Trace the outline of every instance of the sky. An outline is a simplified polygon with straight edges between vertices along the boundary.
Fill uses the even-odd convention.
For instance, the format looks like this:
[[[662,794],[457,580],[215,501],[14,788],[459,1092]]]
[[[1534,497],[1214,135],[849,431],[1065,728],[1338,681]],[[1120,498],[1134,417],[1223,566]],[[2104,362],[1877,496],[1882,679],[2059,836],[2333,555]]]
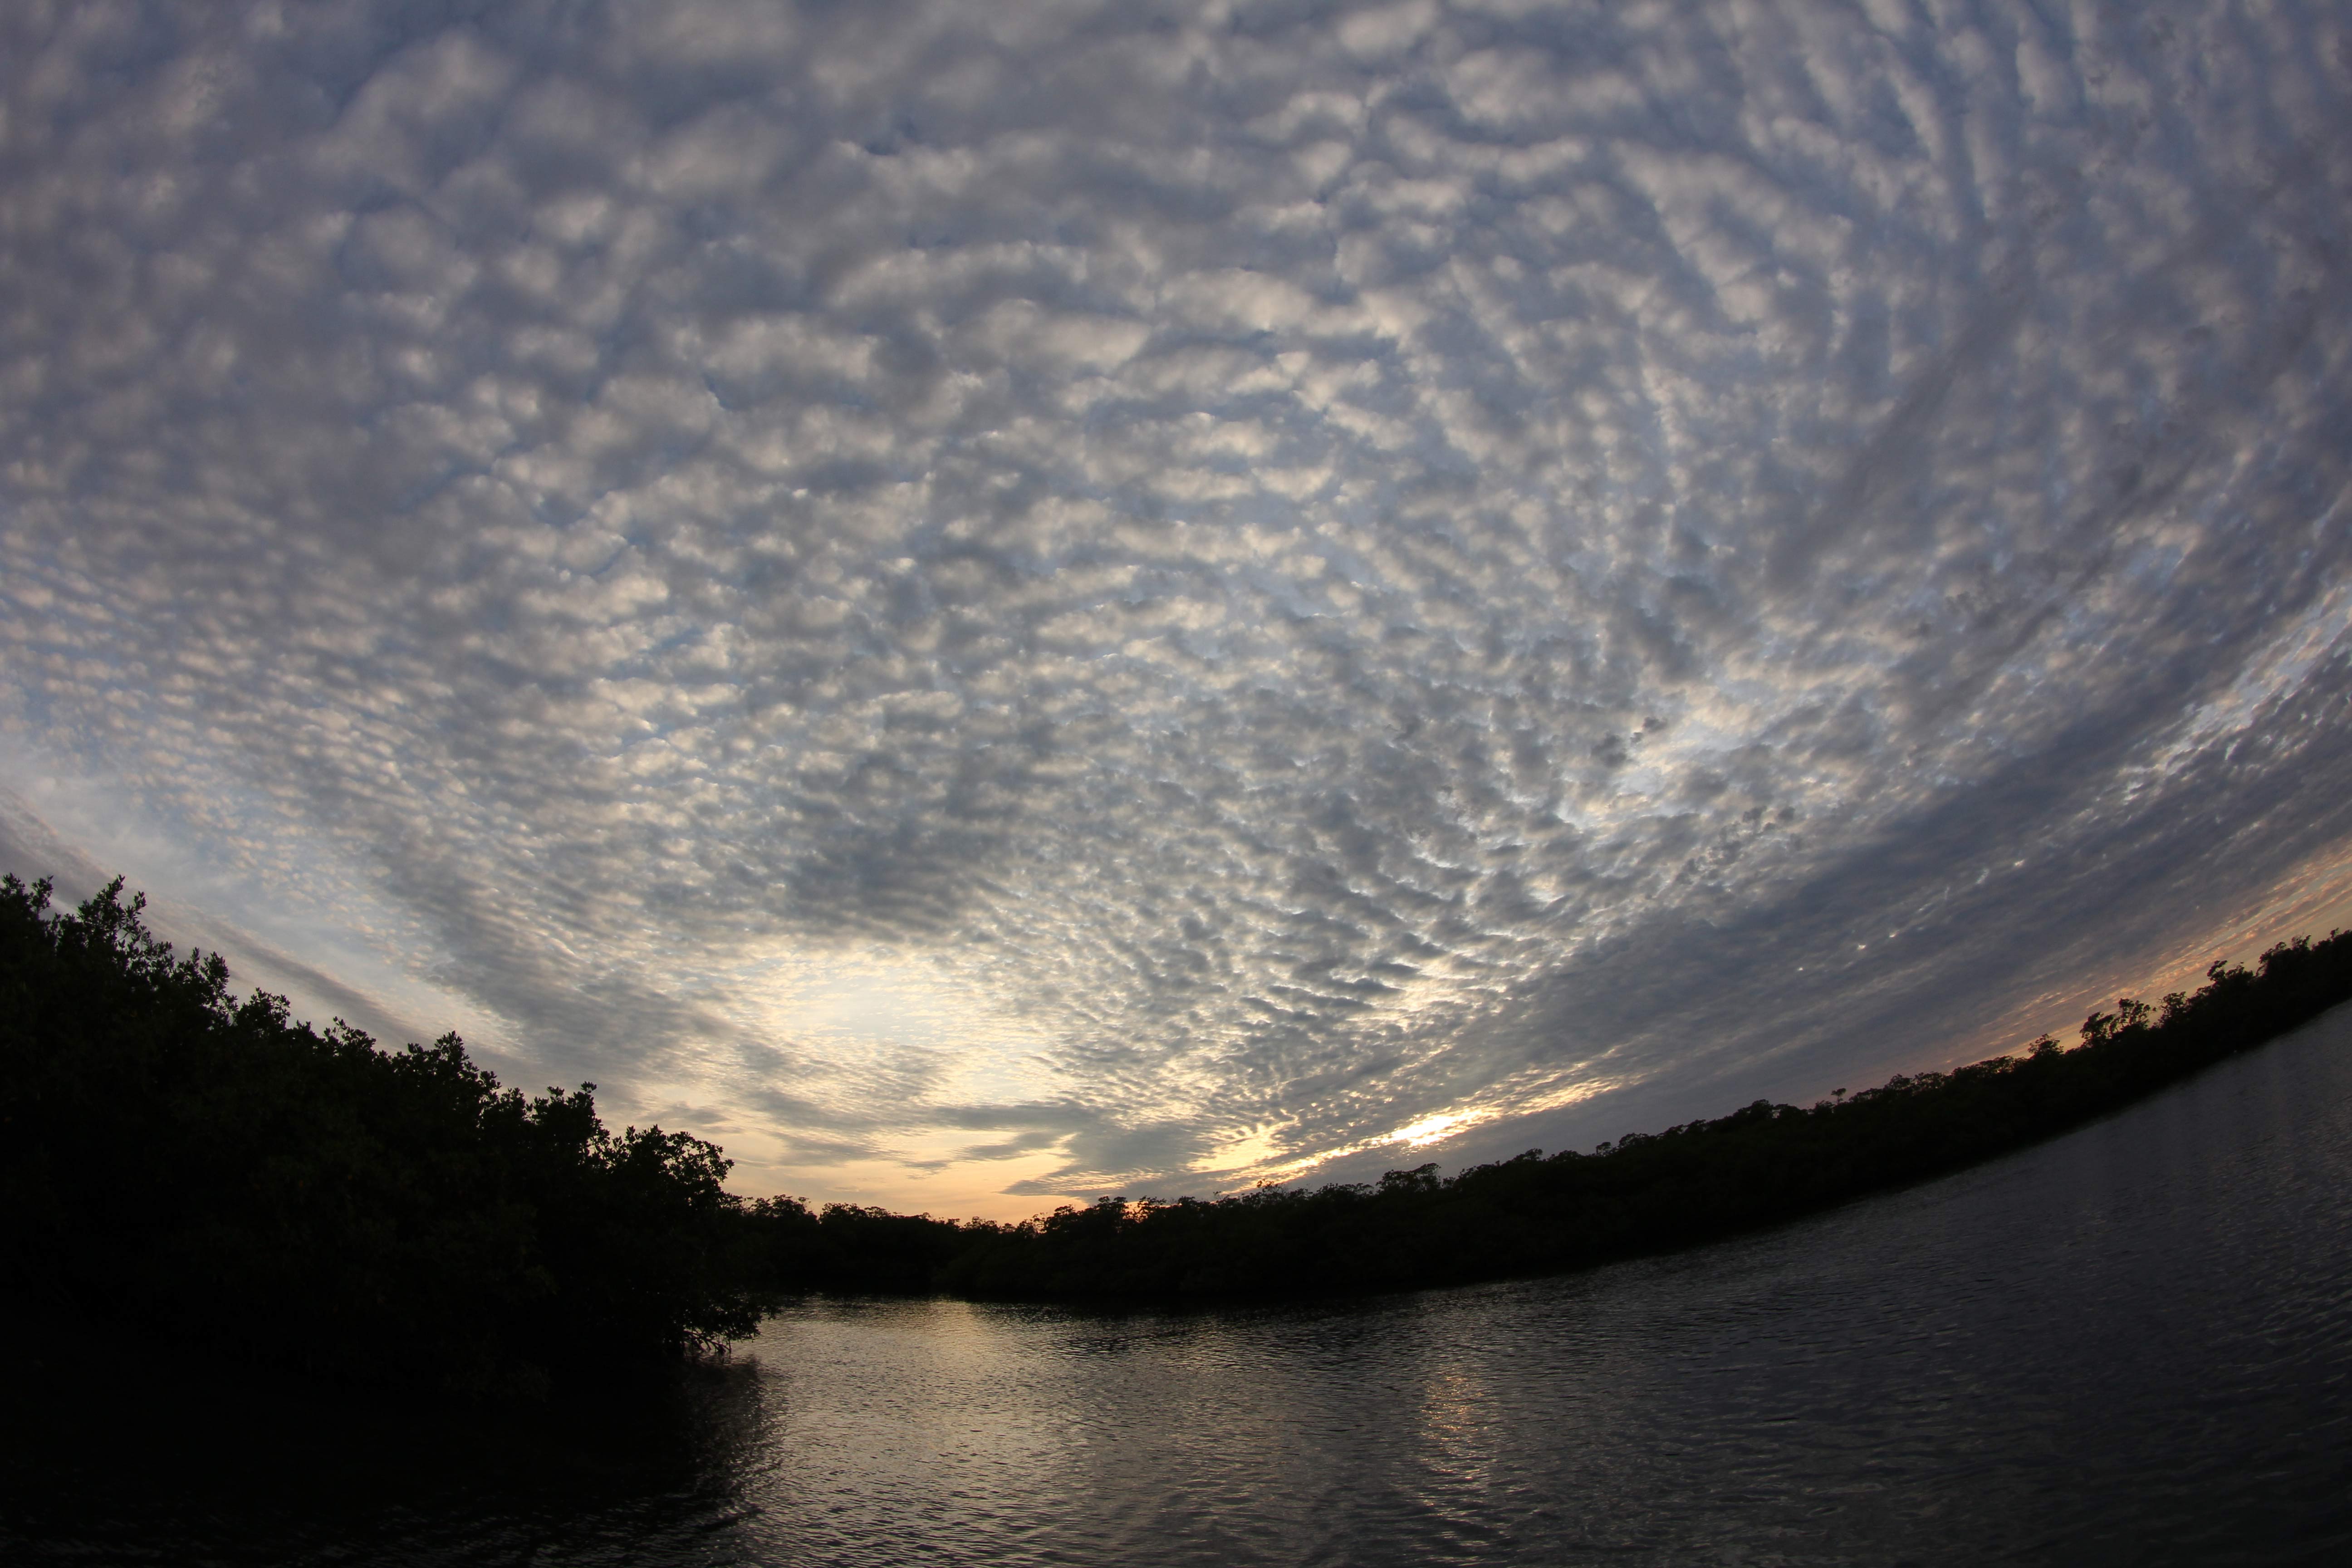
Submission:
[[[2158,995],[2281,937],[2352,921],[2352,17],[2338,5],[1890,0],[1101,4],[10,4],[0,16],[0,866],[75,897],[121,873],[169,937],[226,952],[237,977],[401,1043],[453,1029],[512,1083],[596,1082],[608,1121],[688,1130],[727,1147],[737,1189],[1008,1218],[1100,1194],[1176,1195],[1556,1149],[1994,1055],[2124,992]]]

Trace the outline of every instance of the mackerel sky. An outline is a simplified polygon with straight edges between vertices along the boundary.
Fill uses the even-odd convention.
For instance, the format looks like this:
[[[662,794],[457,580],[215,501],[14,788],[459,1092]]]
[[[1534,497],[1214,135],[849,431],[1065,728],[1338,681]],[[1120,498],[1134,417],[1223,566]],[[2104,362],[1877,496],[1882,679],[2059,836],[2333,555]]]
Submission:
[[[1884,0],[1699,3],[188,4],[14,1],[0,11],[0,864],[79,896],[115,871],[149,890],[166,934],[226,950],[239,977],[401,1041],[452,1028],[522,1085],[595,1080],[612,1120],[688,1129],[727,1145],[740,1189],[1006,1216],[1100,1193],[1196,1193],[1559,1147],[1974,1058],[2344,911],[2352,821],[2352,16],[2341,5]]]

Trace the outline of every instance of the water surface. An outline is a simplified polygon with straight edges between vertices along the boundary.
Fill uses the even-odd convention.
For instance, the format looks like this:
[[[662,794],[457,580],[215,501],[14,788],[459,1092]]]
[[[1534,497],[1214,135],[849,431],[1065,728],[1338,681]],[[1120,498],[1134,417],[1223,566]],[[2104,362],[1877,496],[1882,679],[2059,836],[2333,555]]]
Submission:
[[[808,1301],[783,1314],[729,1367],[525,1424],[449,1426],[192,1373],[134,1344],[111,1346],[103,1367],[47,1365],[6,1444],[1,1545],[12,1559],[85,1563],[1090,1564],[2279,1563],[2352,1561],[2352,1009],[2091,1128],[1977,1169],[1734,1243],[1556,1279],[1246,1310],[1108,1313],[943,1302]]]

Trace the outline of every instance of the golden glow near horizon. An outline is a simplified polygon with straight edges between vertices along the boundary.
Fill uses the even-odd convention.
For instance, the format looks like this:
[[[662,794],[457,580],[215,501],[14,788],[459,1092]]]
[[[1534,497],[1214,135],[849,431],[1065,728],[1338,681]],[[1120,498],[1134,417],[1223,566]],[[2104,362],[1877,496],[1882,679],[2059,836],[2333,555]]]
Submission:
[[[93,23],[27,46],[0,185],[11,308],[0,363],[0,861],[83,892],[118,870],[153,894],[167,934],[226,949],[240,976],[396,1040],[458,1028],[515,1084],[597,1082],[606,1112],[720,1141],[740,1188],[1007,1218],[1101,1194],[1170,1196],[1553,1149],[2010,1047],[2118,989],[2189,984],[2212,955],[2347,919],[2352,762],[2352,299],[2339,285],[2352,194],[2352,23],[2338,5],[1872,8],[1832,24],[1801,0],[1587,7],[1340,5],[1294,17],[1202,0],[1142,12],[771,5],[754,31],[715,0],[565,27],[529,16],[362,37],[321,11],[183,7],[132,60]]]

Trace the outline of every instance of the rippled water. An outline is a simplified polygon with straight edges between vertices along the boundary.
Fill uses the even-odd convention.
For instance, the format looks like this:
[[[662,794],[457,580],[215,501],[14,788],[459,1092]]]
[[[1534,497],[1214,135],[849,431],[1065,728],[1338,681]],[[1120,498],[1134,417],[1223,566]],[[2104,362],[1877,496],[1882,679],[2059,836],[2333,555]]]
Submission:
[[[2052,1145],[1751,1239],[1566,1279],[1252,1311],[1109,1315],[938,1302],[814,1302],[777,1319],[735,1366],[541,1426],[452,1430],[235,1387],[191,1385],[126,1347],[99,1394],[12,1421],[0,1544],[11,1558],[79,1562],[679,1563],[1862,1563],[2352,1562],[2352,1008],[2292,1038]]]

